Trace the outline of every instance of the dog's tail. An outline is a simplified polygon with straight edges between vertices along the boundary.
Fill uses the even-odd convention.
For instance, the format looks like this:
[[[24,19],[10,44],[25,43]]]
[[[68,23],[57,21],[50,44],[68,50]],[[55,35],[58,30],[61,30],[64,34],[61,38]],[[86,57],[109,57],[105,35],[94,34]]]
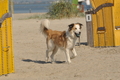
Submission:
[[[45,19],[41,21],[40,26],[40,31],[46,38],[48,27],[49,29],[50,21],[48,19]]]

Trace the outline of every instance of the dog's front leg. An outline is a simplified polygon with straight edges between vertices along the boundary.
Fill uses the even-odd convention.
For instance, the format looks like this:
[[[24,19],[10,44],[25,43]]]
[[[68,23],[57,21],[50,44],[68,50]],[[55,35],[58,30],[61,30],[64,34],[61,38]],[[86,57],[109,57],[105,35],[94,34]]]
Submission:
[[[72,59],[76,57],[77,55],[75,48],[69,50],[72,52],[73,56],[70,58]]]
[[[71,63],[71,62],[69,54],[69,49],[65,49],[66,59],[67,59],[66,62]]]

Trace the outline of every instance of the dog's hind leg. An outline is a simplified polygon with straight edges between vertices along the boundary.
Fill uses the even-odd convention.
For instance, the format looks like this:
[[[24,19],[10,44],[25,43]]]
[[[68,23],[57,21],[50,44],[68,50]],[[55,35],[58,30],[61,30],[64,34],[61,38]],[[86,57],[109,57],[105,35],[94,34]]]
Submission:
[[[48,62],[49,58],[49,50],[47,48],[46,53],[46,62]]]
[[[46,51],[46,62],[48,62],[49,58],[49,51],[50,53],[48,46],[48,36],[46,39],[47,50]]]
[[[77,55],[75,48],[69,50],[72,52],[73,56],[70,58],[72,59],[76,57]]]
[[[53,41],[51,39],[50,41],[48,37],[46,40],[47,47],[46,54],[46,62],[48,62],[49,58],[49,52],[53,51],[55,46],[53,45]]]
[[[46,62],[48,62],[49,58],[49,52],[50,52],[54,49],[47,49],[46,52]]]
[[[49,47],[49,37],[47,37],[46,40],[47,47],[46,54],[46,62],[48,62],[49,58],[49,52],[52,51]]]
[[[54,55],[57,53],[58,49],[56,46],[53,50],[52,54],[51,55],[51,61],[53,64],[54,60]]]

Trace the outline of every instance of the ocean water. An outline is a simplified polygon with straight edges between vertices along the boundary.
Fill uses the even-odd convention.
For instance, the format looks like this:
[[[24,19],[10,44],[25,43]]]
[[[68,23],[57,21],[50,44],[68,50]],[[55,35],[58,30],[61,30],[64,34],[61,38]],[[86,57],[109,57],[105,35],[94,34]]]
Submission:
[[[14,7],[14,13],[31,13],[29,12],[34,13],[47,12],[49,11],[49,6],[52,4],[15,4]],[[83,2],[85,12],[86,10],[92,8],[90,4],[90,6],[88,6],[84,3]]]
[[[29,12],[33,13],[46,12],[48,12],[49,9],[48,9],[50,5],[51,4],[15,4],[14,7],[14,13],[31,13]]]

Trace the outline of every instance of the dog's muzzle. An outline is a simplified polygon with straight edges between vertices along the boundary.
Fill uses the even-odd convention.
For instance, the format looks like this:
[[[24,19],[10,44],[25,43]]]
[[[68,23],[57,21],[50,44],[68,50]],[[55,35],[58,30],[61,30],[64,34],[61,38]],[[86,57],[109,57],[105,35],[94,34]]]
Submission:
[[[81,33],[80,31],[79,33],[75,33],[76,37],[80,37]]]

